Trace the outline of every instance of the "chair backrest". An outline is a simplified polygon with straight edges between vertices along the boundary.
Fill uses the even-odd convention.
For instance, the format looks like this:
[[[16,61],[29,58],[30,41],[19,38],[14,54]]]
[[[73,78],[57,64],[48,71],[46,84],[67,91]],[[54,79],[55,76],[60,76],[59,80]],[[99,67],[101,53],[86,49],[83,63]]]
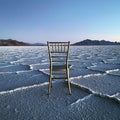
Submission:
[[[47,42],[48,48],[49,57],[50,61],[54,63],[59,63],[57,62],[61,63],[59,62],[67,63],[68,61],[69,50],[70,46],[70,42]]]

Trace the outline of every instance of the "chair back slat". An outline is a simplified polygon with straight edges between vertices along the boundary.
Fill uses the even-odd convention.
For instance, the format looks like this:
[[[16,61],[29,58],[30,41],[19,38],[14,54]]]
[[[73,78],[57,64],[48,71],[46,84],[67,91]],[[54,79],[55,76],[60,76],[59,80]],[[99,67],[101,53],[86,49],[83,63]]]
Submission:
[[[51,53],[57,53],[68,52],[68,47],[70,43],[68,42],[48,42],[49,50]]]
[[[69,50],[70,42],[47,42],[48,47],[49,57],[52,63],[53,62],[55,63],[60,62],[66,62],[68,59]]]

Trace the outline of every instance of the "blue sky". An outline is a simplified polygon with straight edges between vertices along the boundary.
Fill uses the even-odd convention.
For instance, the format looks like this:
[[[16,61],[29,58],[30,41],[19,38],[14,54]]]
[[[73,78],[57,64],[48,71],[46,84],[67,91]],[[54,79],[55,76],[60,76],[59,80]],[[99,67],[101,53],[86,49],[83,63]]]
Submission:
[[[120,42],[120,0],[0,0],[0,39],[7,39],[9,38],[18,40],[26,42],[35,43],[37,42],[46,43],[46,41],[71,41],[72,43],[86,39],[94,39],[101,40],[103,39],[112,41],[116,41]]]

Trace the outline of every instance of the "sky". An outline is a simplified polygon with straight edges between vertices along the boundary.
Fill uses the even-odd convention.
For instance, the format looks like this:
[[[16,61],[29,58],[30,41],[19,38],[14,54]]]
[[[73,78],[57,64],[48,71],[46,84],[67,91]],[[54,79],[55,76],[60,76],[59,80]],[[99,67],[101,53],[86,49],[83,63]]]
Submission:
[[[120,0],[0,0],[0,39],[9,39],[9,38],[13,39],[30,43],[45,43],[48,41],[71,41],[71,43],[73,43],[87,39],[98,40],[103,40],[115,41],[120,42]]]

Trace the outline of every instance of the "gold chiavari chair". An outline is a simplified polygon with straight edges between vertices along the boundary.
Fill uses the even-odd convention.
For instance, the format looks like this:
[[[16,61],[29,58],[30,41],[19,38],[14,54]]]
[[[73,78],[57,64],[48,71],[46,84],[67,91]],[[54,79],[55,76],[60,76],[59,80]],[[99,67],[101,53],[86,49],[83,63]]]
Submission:
[[[67,79],[68,84],[69,94],[71,94],[71,90],[69,76],[69,71],[70,65],[68,64],[68,60],[70,48],[70,42],[47,42],[48,48],[49,57],[50,63],[50,69],[49,84],[48,89],[48,93],[49,95],[51,90],[52,84],[52,80],[55,79]]]

